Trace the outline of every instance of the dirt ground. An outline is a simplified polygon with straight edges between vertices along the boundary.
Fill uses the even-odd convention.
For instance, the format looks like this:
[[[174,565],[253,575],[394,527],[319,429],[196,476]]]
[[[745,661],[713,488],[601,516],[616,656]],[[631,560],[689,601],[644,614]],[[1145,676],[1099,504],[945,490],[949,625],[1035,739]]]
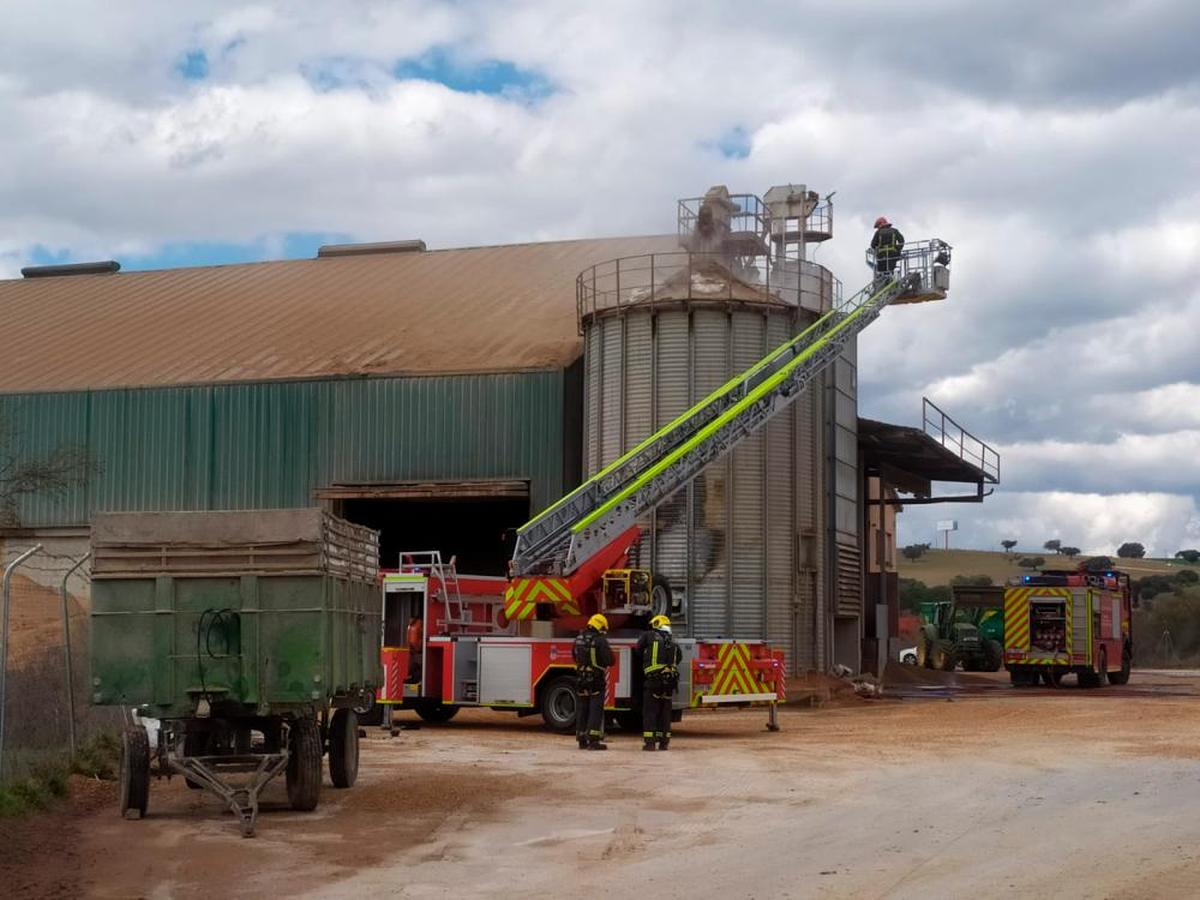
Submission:
[[[885,700],[783,710],[781,733],[767,733],[760,711],[697,714],[684,720],[669,753],[644,754],[636,737],[612,735],[608,753],[581,753],[571,738],[548,735],[536,721],[487,712],[464,713],[446,726],[405,730],[393,739],[371,728],[364,743],[360,781],[348,792],[326,786],[317,812],[287,811],[282,784],[272,785],[254,839],[244,839],[216,800],[175,780],[152,786],[150,815],[145,821],[119,820],[111,786],[78,783],[72,806],[0,828],[0,879],[12,896],[171,897],[533,897],[638,894],[657,897],[1011,897],[1180,898],[1196,896],[1200,867],[1200,673],[1136,672],[1128,688],[1017,690],[992,677],[931,684],[917,674]]]

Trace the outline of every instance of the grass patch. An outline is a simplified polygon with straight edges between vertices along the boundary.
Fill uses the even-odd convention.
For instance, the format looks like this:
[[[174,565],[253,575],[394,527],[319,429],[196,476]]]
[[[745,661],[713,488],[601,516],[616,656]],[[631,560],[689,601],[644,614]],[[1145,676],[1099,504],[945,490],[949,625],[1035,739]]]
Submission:
[[[45,809],[68,794],[68,777],[73,774],[113,781],[116,775],[120,753],[120,742],[114,734],[100,733],[88,739],[72,759],[63,754],[58,758],[44,758],[30,767],[30,774],[26,777],[0,785],[0,817],[14,817]]]

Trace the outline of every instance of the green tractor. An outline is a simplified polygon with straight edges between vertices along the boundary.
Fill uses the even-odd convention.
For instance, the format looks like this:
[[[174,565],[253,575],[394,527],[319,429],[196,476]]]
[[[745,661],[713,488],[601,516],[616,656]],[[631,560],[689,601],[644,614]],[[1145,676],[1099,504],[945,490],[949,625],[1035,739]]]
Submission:
[[[1004,588],[1000,586],[952,588],[952,600],[922,603],[920,609],[922,621],[920,642],[918,650],[918,662],[928,668],[953,671],[961,664],[965,671],[999,671],[1003,664],[1004,633],[1003,628],[1003,606]]]

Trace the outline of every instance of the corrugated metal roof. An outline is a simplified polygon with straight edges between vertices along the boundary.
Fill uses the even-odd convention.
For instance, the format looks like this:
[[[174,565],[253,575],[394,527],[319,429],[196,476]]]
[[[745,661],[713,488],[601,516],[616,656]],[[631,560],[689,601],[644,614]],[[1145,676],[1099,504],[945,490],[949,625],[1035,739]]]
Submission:
[[[5,353],[0,354],[0,393],[284,379],[345,375],[460,373],[562,368],[581,352],[576,320],[575,279],[581,269],[610,258],[678,249],[674,235],[569,241],[110,274],[0,281],[0,325]]]

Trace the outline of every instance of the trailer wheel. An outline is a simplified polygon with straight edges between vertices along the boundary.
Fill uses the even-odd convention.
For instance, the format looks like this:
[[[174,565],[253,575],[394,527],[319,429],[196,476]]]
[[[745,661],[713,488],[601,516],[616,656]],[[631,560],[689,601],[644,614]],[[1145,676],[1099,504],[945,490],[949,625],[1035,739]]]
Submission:
[[[414,708],[420,718],[424,721],[431,724],[443,724],[450,721],[459,712],[459,707],[445,704],[439,701],[427,700],[421,700],[416,703]]]
[[[1130,677],[1132,664],[1131,653],[1127,647],[1122,654],[1122,666],[1119,672],[1112,672],[1108,673],[1108,679],[1110,684],[1118,686],[1124,685],[1128,683]]]
[[[123,819],[130,810],[136,810],[139,818],[144,818],[147,812],[150,779],[149,764],[150,751],[148,734],[143,726],[132,726],[124,730],[122,737],[122,745],[119,792],[120,800],[120,813]]]
[[[286,772],[286,785],[289,802],[292,809],[298,811],[311,811],[318,806],[321,781],[321,767],[322,745],[319,725],[315,719],[302,717],[292,721],[289,731],[289,755]]]
[[[578,702],[575,690],[575,677],[568,675],[561,675],[550,680],[542,689],[539,703],[544,725],[547,729],[560,733],[568,733],[574,729],[578,707]]]
[[[338,709],[334,713],[329,731],[329,767],[332,784],[338,788],[349,788],[356,782],[359,764],[359,741],[358,716],[353,709]]]

